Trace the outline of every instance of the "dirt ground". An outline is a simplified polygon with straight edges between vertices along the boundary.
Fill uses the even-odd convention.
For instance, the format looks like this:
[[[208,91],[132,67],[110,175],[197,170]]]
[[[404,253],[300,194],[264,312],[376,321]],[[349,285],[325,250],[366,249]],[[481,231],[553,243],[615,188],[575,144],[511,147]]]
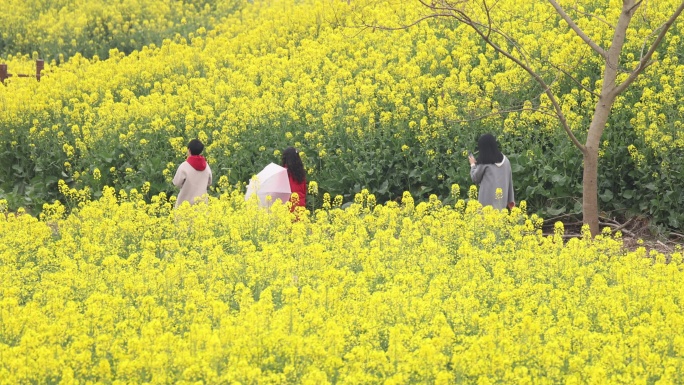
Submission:
[[[665,230],[652,225],[648,219],[643,217],[634,217],[622,220],[601,217],[600,220],[600,228],[610,227],[613,232],[620,230],[624,241],[624,247],[629,250],[634,250],[640,247],[645,247],[648,251],[652,250],[656,250],[666,255],[668,260],[672,253],[684,249],[684,234],[669,230]],[[568,218],[553,218],[545,221],[543,229],[545,235],[553,234],[553,227],[555,222],[559,220],[564,223],[565,231],[564,238],[568,239],[581,236],[581,232],[582,222]]]

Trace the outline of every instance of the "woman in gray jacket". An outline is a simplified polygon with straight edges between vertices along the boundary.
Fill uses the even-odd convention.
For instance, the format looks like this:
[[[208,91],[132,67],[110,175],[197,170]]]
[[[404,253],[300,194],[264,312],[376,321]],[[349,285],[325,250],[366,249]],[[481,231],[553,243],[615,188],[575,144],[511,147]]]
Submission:
[[[497,142],[494,136],[490,134],[485,134],[480,137],[478,141],[478,150],[479,152],[477,160],[472,155],[469,155],[469,161],[471,166],[470,175],[474,183],[479,184],[478,201],[484,206],[490,205],[497,209],[511,208],[515,206],[514,192],[513,187],[511,166],[507,157],[500,152]]]

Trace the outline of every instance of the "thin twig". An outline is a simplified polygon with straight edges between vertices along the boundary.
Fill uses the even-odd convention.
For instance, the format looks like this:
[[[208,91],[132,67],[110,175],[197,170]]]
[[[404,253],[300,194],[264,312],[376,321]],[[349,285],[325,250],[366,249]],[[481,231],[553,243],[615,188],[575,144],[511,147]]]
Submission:
[[[659,240],[657,240],[656,243],[659,244],[665,248],[669,250],[667,251],[671,250],[671,247],[666,245],[662,242]]]
[[[409,24],[395,27],[381,26],[366,24],[364,21],[362,24],[363,29],[377,29],[391,31],[404,30],[416,25],[426,20],[435,18],[446,17],[453,17],[453,14],[442,14],[436,13],[438,14],[432,14],[420,17],[420,18]]]
[[[642,4],[643,0],[639,0],[639,1],[635,3],[632,7],[628,9],[628,13],[630,13],[635,10]]]
[[[564,239],[580,238],[583,236],[580,234],[563,234],[561,237]],[[555,236],[555,233],[542,233],[543,236]]]
[[[478,116],[474,118],[470,119],[453,120],[447,119],[446,121],[449,123],[465,123],[482,120],[493,116],[516,112],[538,112],[544,115],[546,115],[557,119],[557,115],[543,111],[539,109],[525,108],[521,108],[519,109],[513,109],[501,110],[487,114]]]
[[[608,222],[613,223],[615,225],[620,225],[622,224],[613,219],[609,218],[600,217],[600,219],[601,219]]]
[[[608,225],[615,228],[613,229],[616,230],[620,230],[624,228],[629,224],[633,222],[634,218],[634,217],[630,218],[630,219],[623,223],[617,221],[617,220],[610,218],[603,217],[599,217],[599,219],[603,221],[603,224]]]
[[[588,17],[593,18],[603,23],[609,27],[613,30],[616,28],[612,25],[602,18],[597,16],[596,15],[581,11],[576,7],[572,6],[569,6],[569,9],[571,9],[578,13],[583,14],[583,15]]]
[[[600,97],[600,95],[595,93],[595,92],[587,88],[579,81],[569,73],[563,69],[559,66],[557,66],[549,61],[545,61],[554,68],[561,72],[565,75],[571,80],[578,85],[587,92],[594,96],[595,97]]]
[[[567,213],[566,214],[562,214],[557,216],[545,219],[544,220],[545,223],[550,222],[555,222],[562,218],[574,216],[578,214]],[[581,222],[575,222],[578,223],[583,223]]]
[[[631,231],[621,228],[612,223],[600,222],[599,221],[599,226],[602,226],[600,225],[611,227],[613,231],[620,231],[624,234],[626,234],[631,237],[635,237],[636,235]]]
[[[582,30],[569,16],[558,3],[554,0],[548,0],[557,12],[566,22],[575,33],[588,45],[603,58],[607,58],[607,54],[606,50],[601,47],[597,44],[587,35]]]
[[[629,224],[634,221],[634,217],[631,218],[626,222],[617,227],[616,230],[619,230],[625,227]]]
[[[615,87],[612,91],[613,95],[618,95],[624,91],[637,77],[642,72],[651,64],[651,57],[664,38],[670,28],[674,23],[684,9],[684,0],[681,3],[669,19],[658,28],[655,30],[660,30],[660,32],[646,54],[642,56],[637,66],[625,81]],[[633,7],[636,7],[642,2],[640,1]]]
[[[587,152],[587,148],[582,144],[578,140],[570,128],[558,100],[541,76],[528,65],[517,58],[507,51],[500,47],[491,40],[486,38],[484,33],[475,26],[478,24],[472,21],[468,22],[469,19],[465,18],[461,19],[461,21],[468,25],[484,40],[486,44],[493,48],[498,52],[517,64],[531,76],[544,90],[553,105],[562,127],[574,145],[584,154]],[[456,16],[453,16],[458,20],[460,19]]]
[[[483,40],[488,45],[501,54],[514,62],[524,70],[540,85],[551,102],[556,113],[556,118],[560,121],[561,126],[569,137],[571,141],[582,153],[586,153],[587,149],[576,137],[570,128],[562,109],[558,100],[540,74],[533,70],[527,61],[527,56],[516,41],[490,25],[485,25],[470,18],[462,11],[455,8],[451,8],[449,13],[438,13],[424,16],[413,22],[407,25],[398,27],[374,26],[366,25],[367,28],[376,28],[386,30],[398,30],[408,28],[428,19],[443,17],[451,17],[471,27]],[[491,32],[495,32],[515,47],[521,53],[522,57],[525,62],[515,57],[512,53],[505,50],[488,37]],[[434,5],[427,8],[436,9]],[[487,32],[482,31],[480,28],[486,29]],[[421,0],[421,4],[427,4]]]

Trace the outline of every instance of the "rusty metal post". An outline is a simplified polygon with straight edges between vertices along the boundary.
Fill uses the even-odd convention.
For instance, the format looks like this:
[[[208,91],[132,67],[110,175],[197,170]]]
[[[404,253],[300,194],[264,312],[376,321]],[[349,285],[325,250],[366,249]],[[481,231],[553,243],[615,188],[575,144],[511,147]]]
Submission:
[[[41,72],[44,68],[44,60],[36,60],[36,77],[37,81],[40,81],[41,76]]]
[[[4,80],[8,78],[8,75],[7,64],[0,64],[0,83],[4,83]]]

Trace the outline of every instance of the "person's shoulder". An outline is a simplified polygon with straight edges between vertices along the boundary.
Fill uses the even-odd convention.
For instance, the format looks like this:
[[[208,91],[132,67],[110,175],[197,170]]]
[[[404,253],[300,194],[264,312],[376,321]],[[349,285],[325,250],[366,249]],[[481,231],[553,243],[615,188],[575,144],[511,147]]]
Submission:
[[[508,157],[504,155],[504,160],[503,164],[505,168],[508,172],[512,172],[512,165],[509,158]]]

